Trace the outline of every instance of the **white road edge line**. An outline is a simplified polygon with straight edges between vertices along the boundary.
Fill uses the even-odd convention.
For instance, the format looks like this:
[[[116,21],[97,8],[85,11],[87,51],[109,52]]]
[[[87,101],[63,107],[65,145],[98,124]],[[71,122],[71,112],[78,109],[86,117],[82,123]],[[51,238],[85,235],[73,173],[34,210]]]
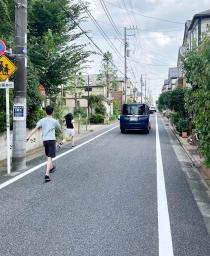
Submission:
[[[157,187],[158,219],[158,223],[159,245],[159,256],[173,256],[173,248],[171,232],[169,215],[166,191],[164,175],[161,150],[159,134],[157,113],[156,116],[156,151],[157,173]]]
[[[46,162],[44,162],[28,170],[5,182],[1,184],[0,185],[0,190],[17,181],[29,174],[46,165]],[[115,129],[119,127],[120,126],[116,126],[96,136],[91,139],[80,144],[74,148],[71,149],[61,154],[54,158],[54,160],[56,160],[63,157],[64,156],[76,150],[93,141],[106,134]]]

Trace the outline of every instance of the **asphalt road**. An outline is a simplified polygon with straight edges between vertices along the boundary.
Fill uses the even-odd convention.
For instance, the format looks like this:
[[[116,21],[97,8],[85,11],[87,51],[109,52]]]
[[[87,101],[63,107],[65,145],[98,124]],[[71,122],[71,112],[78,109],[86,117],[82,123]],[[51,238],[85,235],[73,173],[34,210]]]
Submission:
[[[149,135],[138,133],[121,134],[119,128],[114,129],[90,142],[85,144],[84,142],[103,132],[96,133],[81,141],[82,145],[68,154],[56,160],[57,171],[52,176],[52,182],[43,185],[44,167],[42,167],[10,185],[0,189],[0,256],[112,256],[210,256],[210,239],[202,217],[194,199],[166,131],[160,119],[158,121],[163,170],[166,184],[161,189],[161,193],[157,194],[157,164],[161,159],[156,159],[156,138],[155,115],[151,115],[152,129]],[[171,255],[160,251],[160,237],[165,235],[170,239],[166,232],[170,232],[173,251]],[[163,217],[158,215],[158,206],[164,206],[164,201],[160,196],[166,192],[168,210]],[[166,231],[164,226],[158,226],[165,215],[169,217],[170,223],[170,230]]]

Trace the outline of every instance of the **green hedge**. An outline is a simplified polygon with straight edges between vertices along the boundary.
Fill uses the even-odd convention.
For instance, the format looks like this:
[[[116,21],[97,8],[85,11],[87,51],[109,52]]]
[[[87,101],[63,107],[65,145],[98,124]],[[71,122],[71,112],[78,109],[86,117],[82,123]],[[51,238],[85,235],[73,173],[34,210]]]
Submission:
[[[90,122],[94,124],[97,124],[104,123],[104,116],[100,114],[93,114],[90,118]]]

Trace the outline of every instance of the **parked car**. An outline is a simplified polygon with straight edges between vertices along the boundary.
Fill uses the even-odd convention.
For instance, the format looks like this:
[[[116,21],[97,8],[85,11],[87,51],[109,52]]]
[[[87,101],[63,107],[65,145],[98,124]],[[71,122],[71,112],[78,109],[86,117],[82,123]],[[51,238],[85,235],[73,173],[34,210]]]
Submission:
[[[156,113],[156,107],[152,106],[150,108],[150,112],[152,115],[155,111]]]
[[[123,104],[122,110],[122,114],[120,116],[120,128],[122,133],[125,133],[126,131],[133,130],[141,130],[147,132],[145,133],[149,133],[150,129],[150,125],[149,116],[150,112],[149,108],[146,104],[142,104],[136,103],[134,104]]]

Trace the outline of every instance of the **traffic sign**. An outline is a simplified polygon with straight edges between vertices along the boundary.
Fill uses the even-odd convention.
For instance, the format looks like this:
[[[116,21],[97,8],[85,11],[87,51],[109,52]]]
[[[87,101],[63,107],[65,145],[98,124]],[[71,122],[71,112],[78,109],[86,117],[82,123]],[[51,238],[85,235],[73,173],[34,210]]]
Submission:
[[[14,82],[0,82],[0,89],[4,89],[9,88],[10,89],[14,88]]]
[[[16,71],[16,67],[6,56],[2,56],[0,59],[0,79],[1,81],[5,81]]]
[[[0,41],[0,56],[4,54],[6,50],[6,46],[4,42],[1,40]]]

